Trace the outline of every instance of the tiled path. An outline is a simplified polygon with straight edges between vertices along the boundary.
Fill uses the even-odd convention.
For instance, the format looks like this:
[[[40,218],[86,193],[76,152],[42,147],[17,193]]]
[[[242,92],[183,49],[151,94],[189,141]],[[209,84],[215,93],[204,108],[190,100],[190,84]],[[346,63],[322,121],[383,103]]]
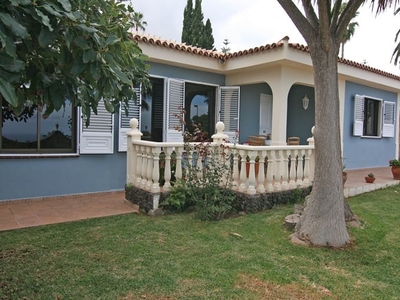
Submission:
[[[53,198],[22,200],[0,202],[0,231],[64,222],[99,217],[137,212],[137,209],[125,201],[125,194],[122,190],[121,192],[116,192],[69,196]]]
[[[64,222],[79,220],[83,219],[130,213],[138,213],[137,209],[124,199],[124,191],[118,192],[102,193],[86,195],[79,195],[62,197],[39,199],[8,201],[0,202],[0,231]],[[352,196],[391,185],[399,184],[400,181],[393,180],[390,167],[361,170],[348,171],[348,179],[345,185],[345,196]],[[370,172],[374,173],[377,179],[374,184],[366,184],[364,178]]]

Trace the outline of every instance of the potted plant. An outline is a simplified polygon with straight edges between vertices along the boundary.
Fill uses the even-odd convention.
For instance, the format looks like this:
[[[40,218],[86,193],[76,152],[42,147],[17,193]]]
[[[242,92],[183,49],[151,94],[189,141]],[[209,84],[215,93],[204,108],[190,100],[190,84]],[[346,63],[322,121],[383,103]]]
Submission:
[[[269,133],[266,135],[265,144],[265,145],[270,146],[271,144],[271,133]]]
[[[392,159],[394,160],[389,160],[389,165],[391,168],[391,169],[393,176],[394,179],[400,180],[400,161],[397,159]]]
[[[369,183],[373,183],[375,180],[376,179],[373,173],[369,173],[365,178],[366,182]]]
[[[246,177],[249,177],[250,163],[250,158],[248,155],[246,158]],[[259,169],[259,160],[260,160],[259,156],[256,156],[255,161],[254,167],[255,169],[255,174],[258,175]]]

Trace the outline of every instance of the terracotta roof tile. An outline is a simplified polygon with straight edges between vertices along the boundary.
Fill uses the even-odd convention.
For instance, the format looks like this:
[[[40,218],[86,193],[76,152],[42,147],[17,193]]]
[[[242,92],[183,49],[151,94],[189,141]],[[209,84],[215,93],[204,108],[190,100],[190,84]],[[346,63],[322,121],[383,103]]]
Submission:
[[[344,64],[361,69],[367,71],[378,74],[382,76],[388,77],[396,80],[400,80],[400,76],[381,70],[371,67],[367,65],[346,59],[338,57],[338,62]],[[289,43],[289,47],[291,47],[295,49],[309,53],[309,47],[307,46],[296,43]]]
[[[163,40],[159,38],[136,34],[132,36],[134,40],[146,43],[168,48],[195,54],[207,57],[226,60],[231,58],[250,55],[256,53],[267,51],[281,47],[284,45],[284,41],[290,40],[287,36],[280,40],[279,42],[265,45],[231,53],[226,54],[221,52],[199,48],[197,47],[171,41]],[[395,75],[391,73],[374,68],[367,65],[346,59],[338,58],[338,62],[383,76],[391,78],[396,80],[400,80],[400,76]],[[288,43],[289,47],[301,51],[309,53],[309,47],[298,43]]]

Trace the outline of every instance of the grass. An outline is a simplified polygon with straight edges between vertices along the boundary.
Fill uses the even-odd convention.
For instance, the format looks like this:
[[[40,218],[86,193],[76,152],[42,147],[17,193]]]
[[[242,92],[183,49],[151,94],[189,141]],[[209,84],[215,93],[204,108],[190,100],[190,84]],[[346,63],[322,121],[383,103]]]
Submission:
[[[390,188],[361,195],[350,199],[351,208],[361,219],[364,228],[349,228],[354,242],[351,248],[337,250],[296,246],[289,242],[288,237],[290,233],[284,229],[283,222],[285,216],[293,212],[293,206],[281,206],[266,212],[215,222],[200,222],[187,213],[154,218],[133,214],[18,230],[0,233],[0,299],[233,299],[399,299],[400,291],[400,185]]]

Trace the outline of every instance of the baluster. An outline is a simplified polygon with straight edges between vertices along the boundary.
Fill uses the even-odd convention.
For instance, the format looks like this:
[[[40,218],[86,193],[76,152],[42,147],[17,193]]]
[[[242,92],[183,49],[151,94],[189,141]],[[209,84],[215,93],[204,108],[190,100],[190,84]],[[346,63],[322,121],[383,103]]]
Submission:
[[[312,184],[310,168],[310,155],[312,152],[312,150],[306,150],[305,153],[305,159],[304,174],[304,178],[303,182],[304,186],[309,186]]]
[[[274,192],[273,179],[274,173],[273,175],[274,169],[274,161],[275,157],[274,155],[274,151],[267,151],[268,160],[267,161],[268,165],[267,166],[267,191],[270,192]]]
[[[238,178],[239,180],[239,161],[238,152],[236,148],[233,148],[232,151],[232,158],[230,158],[230,160],[232,159],[233,161],[233,165],[232,184],[232,188],[233,190],[237,190],[239,187]]]
[[[249,152],[250,162],[249,179],[249,185],[247,189],[247,193],[250,194],[256,194],[255,183],[255,160],[257,152],[255,151],[251,151]]]
[[[288,190],[289,188],[289,182],[288,184],[289,178],[289,162],[288,157],[290,157],[290,151],[289,149],[287,150],[283,150],[282,153],[282,167],[283,165],[282,172],[282,181],[281,186],[282,190]]]
[[[136,172],[138,175],[135,182],[135,186],[139,187],[141,186],[142,178],[142,172],[141,174],[143,167],[142,169],[143,163],[143,154],[141,146],[137,145],[135,145],[135,147],[137,151],[137,159]]]
[[[163,190],[165,191],[169,191],[171,186],[170,182],[171,178],[171,157],[172,149],[168,147],[165,147],[164,150],[165,155],[165,159],[164,178],[165,182],[163,186]]]
[[[291,154],[291,160],[290,177],[290,181],[289,185],[291,189],[295,189],[297,187],[296,184],[296,162],[297,150],[293,150]]]
[[[279,150],[275,151],[275,177],[274,190],[276,191],[280,191],[282,190],[281,185],[282,164],[282,150]]]
[[[154,150],[150,147],[147,147],[146,150],[148,156],[147,169],[147,182],[145,188],[146,190],[151,191],[151,189],[153,182],[153,171],[154,163],[152,150]]]
[[[257,192],[261,193],[265,193],[265,188],[264,184],[265,180],[265,171],[264,173],[265,157],[266,151],[260,151],[259,154],[259,170],[257,178],[258,183],[257,188]]]
[[[176,165],[175,176],[176,180],[181,179],[182,179],[182,159],[183,147],[177,147],[175,148],[176,158]]]
[[[300,186],[300,187],[304,186],[303,179],[303,171],[304,173],[303,164],[303,156],[304,150],[298,151],[300,150],[296,150],[297,158],[297,177],[296,186]]]
[[[240,178],[240,182],[239,191],[242,192],[246,192],[247,188],[246,181],[247,176],[246,175],[246,163],[247,151],[241,150],[239,150],[239,151],[241,158],[241,163]]]
[[[141,169],[142,179],[140,185],[141,188],[144,189],[146,188],[147,180],[147,172],[148,160],[148,156],[146,150],[147,150],[145,146],[141,146],[142,156],[142,171]]]
[[[159,179],[160,178],[159,173],[160,168],[159,167],[159,158],[161,151],[161,147],[156,147],[152,149],[153,162],[153,169],[152,176],[153,182],[150,189],[152,193],[156,193],[160,192],[160,188]],[[149,181],[150,183],[151,185],[151,181]]]

